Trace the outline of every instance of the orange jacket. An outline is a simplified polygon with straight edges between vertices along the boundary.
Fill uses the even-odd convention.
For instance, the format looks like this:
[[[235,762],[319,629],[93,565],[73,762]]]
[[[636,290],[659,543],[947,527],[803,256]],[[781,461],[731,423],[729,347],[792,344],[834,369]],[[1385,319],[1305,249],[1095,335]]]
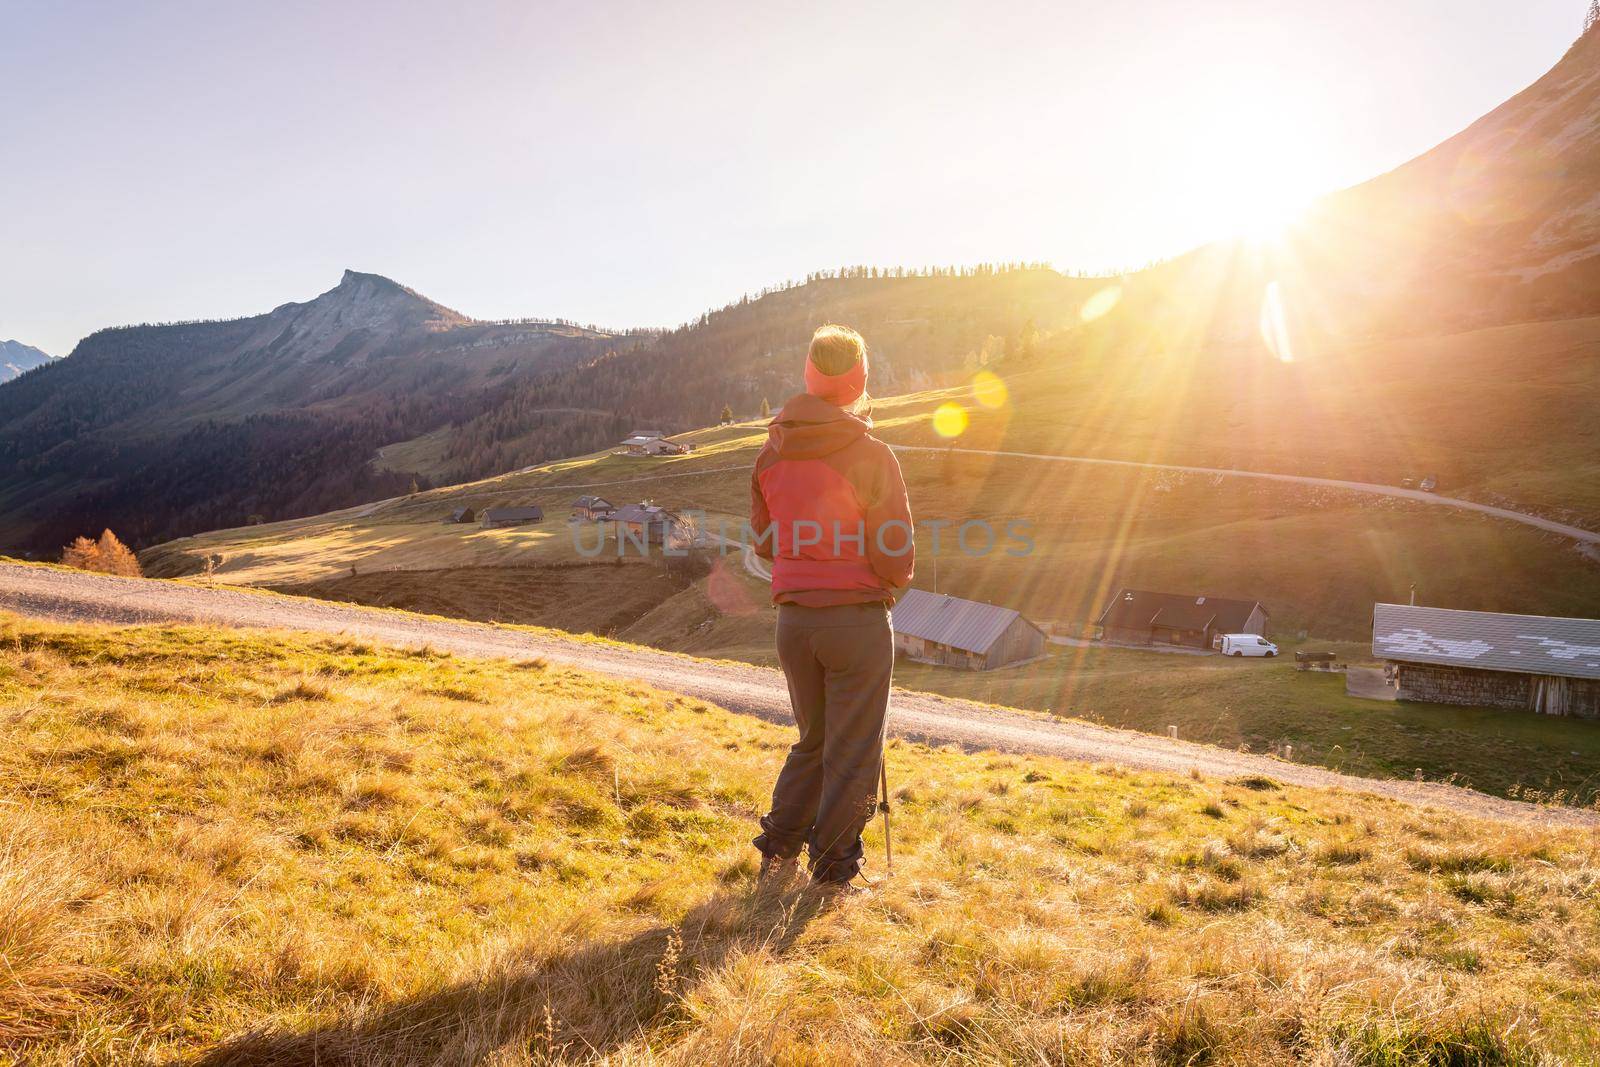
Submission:
[[[870,435],[871,422],[807,393],[792,398],[769,425],[768,439],[757,458],[752,477],[751,520],[757,554],[772,562],[772,601],[817,606],[879,602],[889,603],[912,581],[915,550],[909,501],[899,465],[890,448]]]

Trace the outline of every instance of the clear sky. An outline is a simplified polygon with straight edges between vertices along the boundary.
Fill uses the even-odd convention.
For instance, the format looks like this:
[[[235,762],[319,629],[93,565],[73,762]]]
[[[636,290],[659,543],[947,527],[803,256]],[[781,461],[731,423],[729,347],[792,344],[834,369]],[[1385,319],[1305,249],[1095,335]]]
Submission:
[[[247,315],[332,288],[345,266],[385,274],[477,317],[553,315],[617,326],[675,324],[760,287],[836,265],[1046,260],[1065,270],[1130,267],[1288,211],[1310,196],[1369,178],[1430,147],[1539,77],[1578,35],[1586,0],[1130,0],[819,2],[300,2],[0,0],[0,333],[63,354],[92,329],[124,322]]]

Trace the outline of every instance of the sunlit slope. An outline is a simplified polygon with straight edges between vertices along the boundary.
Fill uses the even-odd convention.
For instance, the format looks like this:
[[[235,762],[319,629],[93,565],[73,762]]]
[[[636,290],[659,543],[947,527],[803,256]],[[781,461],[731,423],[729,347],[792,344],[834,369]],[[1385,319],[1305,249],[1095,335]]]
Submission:
[[[1293,246],[1296,260],[1326,291],[1302,293],[1309,312],[1320,308],[1378,329],[1406,332],[1419,323],[1487,324],[1600,313],[1600,57],[1600,25],[1587,31],[1543,77],[1454,137],[1391,173],[1327,199],[1314,210]]]
[[[1580,615],[1600,601],[1600,566],[1564,540],[1513,523],[1408,502],[1295,486],[957,453],[901,453],[917,519],[921,520],[919,586],[931,587],[936,575],[930,521],[942,521],[937,573],[941,590],[1018,607],[1043,623],[1090,622],[1118,584],[1261,598],[1273,613],[1275,633],[1366,638],[1373,601],[1406,599],[1414,583],[1423,602],[1478,609]],[[595,542],[593,528],[572,529],[565,521],[572,499],[592,491],[619,503],[641,499],[706,513],[706,528],[736,535],[748,508],[749,469],[765,429],[753,422],[686,435],[698,448],[690,458],[643,459],[603,453],[313,519],[199,535],[146,551],[141,558],[156,577],[195,573],[206,555],[221,556],[218,581],[283,587],[377,572],[594,563],[611,566],[616,551],[588,560],[580,549]],[[1053,369],[1037,369],[1013,377],[1000,369],[1012,386],[1005,405],[992,410],[976,403],[969,388],[927,392],[879,402],[879,432],[892,441],[935,442],[929,416],[943,404],[964,403],[972,417],[957,449],[992,447],[1046,453],[1071,447],[1045,415]],[[489,531],[440,523],[452,507],[538,502],[548,517],[538,526]],[[986,554],[965,553],[954,531],[972,520],[989,523],[1001,536]],[[761,590],[745,584],[714,614],[749,613]],[[1015,556],[1003,530],[1012,521],[1026,522],[1032,549]],[[638,631],[650,643],[674,640],[667,626]],[[719,565],[741,579],[736,556]],[[633,555],[623,565],[655,567]],[[524,618],[560,627],[561,618]]]
[[[1442,492],[1600,525],[1600,318],[1542,322],[1396,340],[1322,344],[1278,358],[1257,335],[1205,344],[1129,309],[1054,340],[1032,359],[1007,361],[995,367],[1009,388],[1008,404],[994,413],[963,397],[974,417],[974,427],[958,442],[963,446],[1282,472],[1389,484],[1436,475]]]
[[[1599,25],[1585,33],[1543,77],[1463,131],[1387,174],[1321,199],[1280,235],[1208,247],[1146,273],[1158,282],[1191,290],[1178,298],[1185,302],[1210,286],[1211,306],[1185,305],[1230,329],[1257,324],[1265,282],[1279,283],[1284,324],[1301,342],[1429,335],[1498,325],[1600,314],[1600,102],[1600,29]]]
[[[36,1065],[146,1062],[410,1064],[608,1062],[621,1064],[1092,1062],[1582,1063],[1600,1046],[1593,844],[1579,832],[1521,830],[1363,797],[1284,788],[1267,778],[1227,781],[1134,774],[1076,764],[891,745],[896,870],[872,898],[829,909],[796,890],[757,896],[749,837],[791,732],[693,701],[538,663],[487,662],[329,641],[184,629],[51,627],[1,620],[0,701],[29,713],[11,722],[0,771],[9,806],[0,826],[0,909],[8,916],[0,996],[0,1056]],[[881,857],[881,824],[872,824],[867,853]]]
[[[335,578],[356,573],[577,563],[592,559],[597,527],[585,527],[575,536],[567,521],[575,498],[593,493],[619,504],[651,498],[668,507],[698,509],[722,518],[732,536],[748,507],[748,466],[766,429],[753,423],[681,435],[696,446],[695,455],[682,457],[633,457],[602,451],[465,484],[441,488],[313,517],[218,531],[182,538],[147,550],[140,556],[150,576],[170,577],[201,572],[206,556],[220,556],[215,578],[235,584],[284,585]],[[454,509],[537,504],[546,510],[543,523],[485,531],[476,524],[455,525],[442,522]],[[616,556],[614,546],[600,561],[612,566]],[[639,563],[636,552],[624,565]]]

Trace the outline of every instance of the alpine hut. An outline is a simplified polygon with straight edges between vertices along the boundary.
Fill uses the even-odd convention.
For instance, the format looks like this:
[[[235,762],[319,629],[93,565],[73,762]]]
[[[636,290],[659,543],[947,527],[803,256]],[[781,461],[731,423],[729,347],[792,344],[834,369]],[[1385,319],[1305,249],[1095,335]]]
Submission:
[[[1380,603],[1374,605],[1372,654],[1390,664],[1400,699],[1531,711],[1548,714],[1600,718],[1600,619],[1535,616]]]
[[[480,514],[480,526],[485,529],[517,526],[540,522],[543,518],[542,507],[535,505],[530,506],[496,507],[483,509]]]
[[[1123,588],[1118,591],[1098,619],[1102,641],[1140,645],[1165,644],[1207,649],[1212,647],[1213,639],[1225,634],[1254,634],[1265,637],[1270,616],[1258,601],[1226,598],[1204,595],[1163,593]]]
[[[1046,638],[1042,630],[1014,609],[909,588],[892,609],[896,650],[912,659],[974,670],[989,670],[1035,658],[1043,653]]]
[[[600,521],[610,517],[616,509],[610,502],[599,496],[586,495],[577,499],[573,504],[572,517],[588,521]]]

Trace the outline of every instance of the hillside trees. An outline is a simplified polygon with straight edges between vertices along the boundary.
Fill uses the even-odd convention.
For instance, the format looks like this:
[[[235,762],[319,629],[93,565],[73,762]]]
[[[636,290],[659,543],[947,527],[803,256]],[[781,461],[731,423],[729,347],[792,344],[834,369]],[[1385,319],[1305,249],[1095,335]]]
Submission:
[[[64,565],[83,570],[129,577],[142,577],[142,571],[135,555],[116,536],[111,530],[105,529],[97,542],[81,535],[63,550],[62,561]]]
[[[1068,278],[1044,269],[981,266],[967,269],[894,270],[859,267],[813,274],[804,286],[779,288],[707,313],[693,324],[616,346],[591,361],[555,369],[511,385],[478,415],[455,426],[446,455],[447,481],[474,479],[612,445],[636,425],[657,426],[671,432],[712,424],[734,412],[756,410],[770,418],[775,403],[801,389],[805,349],[813,328],[827,321],[844,321],[864,331],[873,354],[874,391],[885,394],[949,382],[971,371],[973,353],[1005,344],[1014,356],[1034,349],[1039,338],[1075,321],[1080,299],[1097,290],[1098,282]]]

